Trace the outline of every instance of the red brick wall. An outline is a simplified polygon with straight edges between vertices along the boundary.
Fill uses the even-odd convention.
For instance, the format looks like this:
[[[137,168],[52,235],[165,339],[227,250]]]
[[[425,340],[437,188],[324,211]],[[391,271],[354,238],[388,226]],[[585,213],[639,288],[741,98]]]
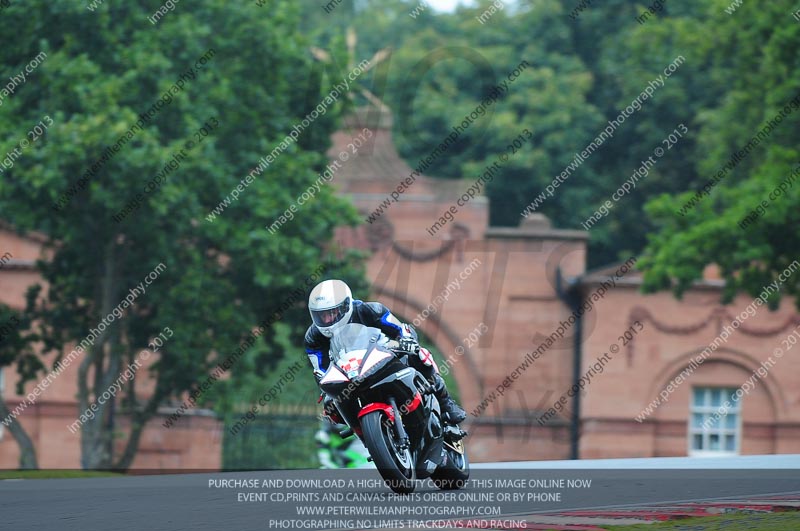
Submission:
[[[77,418],[79,414],[76,397],[79,360],[74,360],[45,390],[36,401],[20,415],[19,420],[33,441],[40,467],[47,469],[59,468],[80,469],[80,433],[72,434],[68,428]],[[139,452],[133,463],[133,469],[219,469],[221,465],[221,426],[213,417],[182,417],[176,426],[169,430],[161,426],[162,418],[157,417],[150,421],[142,436]],[[0,254],[10,252],[16,262],[10,262],[0,270],[0,302],[16,309],[23,309],[24,295],[29,285],[40,281],[40,276],[27,264],[40,257],[41,241],[37,238],[21,238],[7,228],[0,228]],[[19,462],[19,448],[7,428],[0,427],[3,432],[0,438],[0,469],[15,469]],[[12,410],[25,398],[14,393],[17,377],[15,367],[4,369],[5,386],[2,393],[8,407]],[[147,398],[147,389],[153,385],[144,366],[136,374],[137,388],[143,398]],[[117,428],[127,433],[127,422],[124,416],[117,415]],[[26,384],[25,395],[31,392],[39,380]],[[46,367],[52,366],[53,354],[44,359]],[[123,452],[120,445],[117,450]]]

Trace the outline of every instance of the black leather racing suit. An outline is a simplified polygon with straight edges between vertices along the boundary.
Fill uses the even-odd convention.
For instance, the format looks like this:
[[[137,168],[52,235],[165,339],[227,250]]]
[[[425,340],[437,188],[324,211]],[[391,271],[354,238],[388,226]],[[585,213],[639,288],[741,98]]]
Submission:
[[[412,338],[416,341],[417,335],[413,328],[400,322],[385,305],[377,302],[365,302],[358,300],[353,300],[353,313],[348,323],[357,323],[380,329],[389,339],[396,340],[403,338]],[[329,359],[330,339],[322,334],[313,323],[306,332],[304,341],[305,349],[317,383],[329,366]],[[423,362],[418,355],[410,355],[406,358],[408,364],[417,370],[433,384],[434,391],[444,409],[447,400],[450,400],[444,381],[433,364]],[[355,416],[358,411],[342,411],[341,403],[338,408],[343,417],[348,420],[351,425],[358,425]]]
[[[358,300],[353,300],[353,312],[349,323],[357,323],[380,329],[389,339],[396,340],[403,338],[410,337],[416,340],[417,336],[415,331],[409,326],[404,326],[383,304],[376,302],[365,302]],[[305,335],[305,349],[315,374],[323,373],[328,369],[329,357],[330,339],[322,334],[313,323],[308,329]]]

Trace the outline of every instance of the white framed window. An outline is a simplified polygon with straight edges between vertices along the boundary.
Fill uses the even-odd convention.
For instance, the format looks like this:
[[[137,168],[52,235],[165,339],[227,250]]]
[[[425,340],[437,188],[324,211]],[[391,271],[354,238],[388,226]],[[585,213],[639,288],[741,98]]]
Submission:
[[[734,398],[737,389],[733,388],[713,387],[695,387],[692,391],[689,420],[689,456],[726,456],[739,454],[741,445],[741,403]]]

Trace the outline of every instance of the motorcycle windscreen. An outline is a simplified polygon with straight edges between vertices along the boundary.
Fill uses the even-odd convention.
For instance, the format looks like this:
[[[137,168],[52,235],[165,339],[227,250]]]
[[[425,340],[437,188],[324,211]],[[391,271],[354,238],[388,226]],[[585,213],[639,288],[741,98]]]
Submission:
[[[330,359],[335,362],[345,353],[356,350],[369,350],[372,345],[381,343],[382,331],[373,327],[368,327],[359,323],[348,323],[335,332],[330,344]]]
[[[393,358],[392,354],[376,348],[384,345],[389,340],[379,329],[356,323],[350,323],[335,332],[330,348],[330,358],[333,363],[342,369],[349,379],[358,376],[363,376],[369,372],[379,369],[385,362]]]

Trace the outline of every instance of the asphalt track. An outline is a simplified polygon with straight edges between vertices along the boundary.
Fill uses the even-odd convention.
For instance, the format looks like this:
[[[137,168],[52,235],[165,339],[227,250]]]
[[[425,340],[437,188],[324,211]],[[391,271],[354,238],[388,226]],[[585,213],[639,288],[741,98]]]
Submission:
[[[111,530],[206,530],[325,529],[364,529],[368,524],[386,529],[448,529],[451,521],[470,519],[476,522],[494,520],[509,528],[524,515],[614,507],[628,507],[724,498],[749,499],[761,496],[787,496],[800,493],[800,455],[781,455],[706,460],[688,459],[638,459],[525,463],[499,463],[474,465],[468,489],[444,494],[428,482],[421,482],[413,498],[392,495],[380,481],[376,470],[335,470],[265,471],[136,476],[109,478],[0,481],[0,530],[53,530],[78,531]],[[361,496],[362,501],[322,501],[322,496]],[[299,513],[310,510],[319,511],[317,516]]]

